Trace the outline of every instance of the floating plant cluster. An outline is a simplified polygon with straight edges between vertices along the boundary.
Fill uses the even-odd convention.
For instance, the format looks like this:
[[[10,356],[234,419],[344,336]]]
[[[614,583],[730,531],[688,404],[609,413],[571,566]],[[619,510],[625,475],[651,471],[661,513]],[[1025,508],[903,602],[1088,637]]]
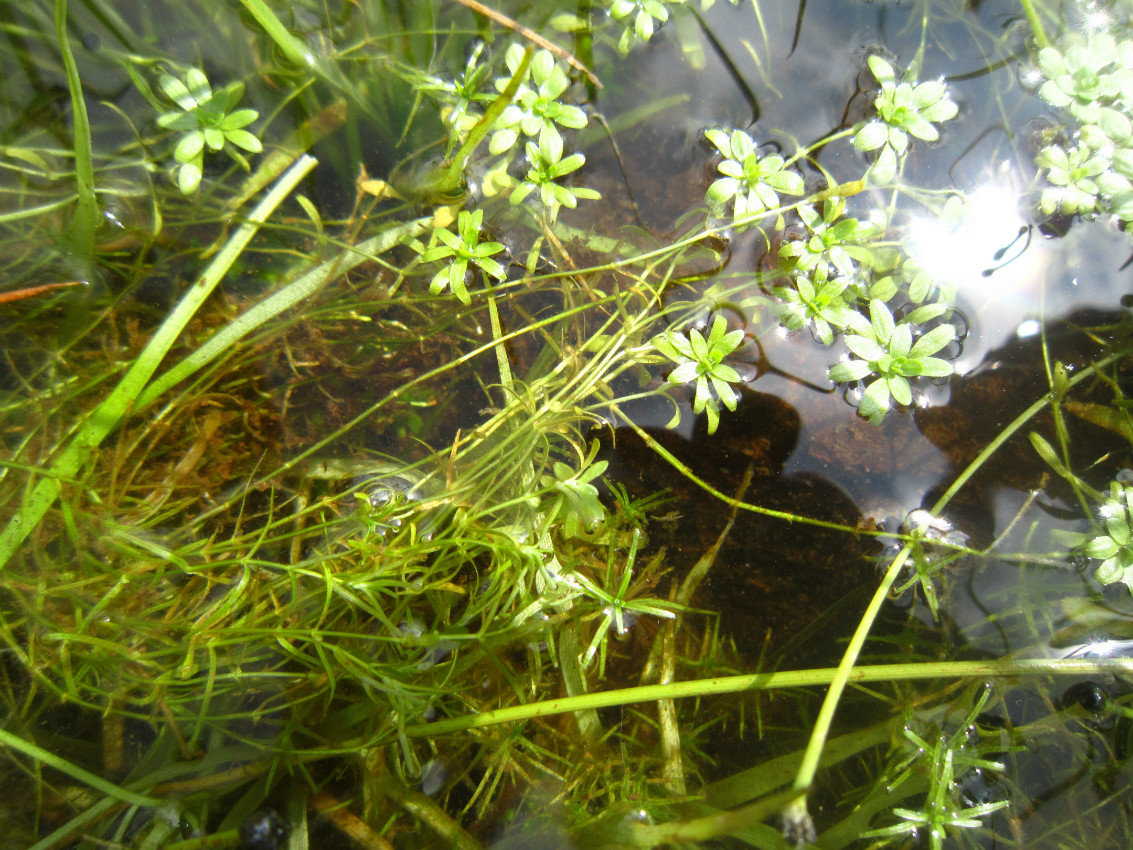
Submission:
[[[863,387],[856,395],[859,414],[878,425],[895,403],[906,407],[914,402],[910,379],[940,379],[953,374],[951,360],[936,356],[957,339],[956,327],[941,320],[952,311],[946,299],[923,303],[932,295],[943,295],[919,267],[883,241],[884,227],[846,215],[845,195],[859,191],[865,182],[887,184],[899,177],[910,149],[910,137],[931,143],[940,137],[936,124],[953,118],[959,111],[942,81],[916,82],[916,60],[899,78],[889,62],[876,54],[866,61],[880,88],[873,102],[875,116],[853,128],[854,147],[874,155],[857,184],[828,187],[825,200],[785,204],[783,196],[802,197],[806,187],[798,163],[812,151],[800,151],[788,159],[776,152],[763,153],[747,131],[710,128],[704,134],[722,157],[717,166],[720,175],[705,194],[712,217],[729,221],[734,233],[769,224],[784,232],[788,214],[802,225],[801,235],[784,239],[778,253],[779,267],[791,284],[771,287],[780,321],[789,331],[809,327],[817,340],[829,346],[839,333],[853,357],[831,366],[828,375],[834,382]],[[705,381],[697,384],[694,411],[708,410],[712,431],[719,415]],[[718,380],[711,385],[727,408],[735,407],[730,389],[722,393]],[[687,357],[672,375],[683,377],[695,359]],[[672,350],[661,350],[669,359],[676,359]],[[831,140],[823,140],[813,146],[815,150]],[[894,304],[908,305],[895,313]]]
[[[799,165],[807,150],[786,158],[776,152],[762,151],[747,131],[710,128],[704,134],[719,153],[718,176],[704,196],[712,217],[727,220],[735,234],[761,225],[770,217],[780,232],[787,227],[787,213],[804,228],[801,237],[785,239],[779,252],[780,267],[792,284],[773,286],[781,322],[789,331],[809,327],[820,342],[830,345],[838,332],[858,357],[830,367],[831,380],[857,386],[860,415],[878,424],[893,404],[908,405],[913,401],[909,378],[945,378],[953,372],[949,360],[934,356],[956,339],[954,326],[938,321],[951,310],[946,301],[922,304],[936,289],[919,269],[906,281],[910,265],[894,248],[881,244],[885,228],[845,215],[845,195],[859,190],[863,183],[829,187],[823,200],[786,201],[804,196],[805,184]],[[517,42],[506,49],[505,63],[512,75],[495,80],[498,93],[513,87],[515,94],[492,124],[488,152],[502,159],[483,168],[485,193],[506,193],[514,206],[535,194],[552,224],[561,207],[575,208],[579,200],[601,197],[592,188],[568,186],[563,179],[585,165],[583,153],[565,154],[562,129],[583,130],[589,121],[583,110],[562,100],[570,85],[566,70],[547,50],[539,50],[524,69],[525,51]],[[910,138],[932,142],[940,136],[935,124],[956,116],[957,108],[942,81],[916,82],[916,60],[899,77],[888,60],[873,54],[867,62],[879,85],[873,104],[876,115],[853,128],[854,147],[873,155],[861,178],[874,184],[891,182],[899,176],[910,148]],[[728,384],[740,381],[734,370],[720,361],[737,347],[720,348],[734,336],[715,320],[709,346],[697,331],[675,328],[654,337],[654,348],[677,366],[666,379],[671,384],[694,382],[693,413],[707,412],[710,433],[718,426],[720,406],[734,410],[738,398]],[[459,80],[448,82],[433,77],[418,83],[419,88],[445,104],[449,125],[458,141],[472,132],[480,107],[494,96],[479,91],[486,78],[476,50]],[[438,229],[422,252],[422,262],[453,258],[453,264],[435,274],[431,290],[435,295],[446,287],[469,304],[465,279],[469,261],[480,264],[467,222],[461,225],[465,247]],[[627,2],[611,5],[611,18],[632,23],[618,44],[623,51],[652,36],[654,22],[666,22],[670,11],[661,2]],[[525,139],[527,172],[519,181],[508,174],[519,142]],[[893,312],[899,296],[919,307]],[[499,276],[492,260],[489,275]]]
[[[564,66],[548,51],[540,48],[528,59],[524,47],[516,41],[505,50],[505,64],[510,74],[495,79],[496,94],[479,91],[488,74],[486,65],[478,65],[480,50],[471,57],[460,80],[449,82],[432,78],[418,84],[418,88],[443,104],[452,136],[448,147],[469,139],[478,121],[489,121],[488,153],[500,158],[494,162],[479,162],[478,167],[484,174],[485,194],[508,194],[511,205],[518,205],[532,195],[538,198],[549,222],[554,222],[561,207],[574,208],[581,199],[600,199],[600,194],[591,188],[570,186],[563,179],[585,165],[585,155],[578,151],[567,155],[562,130],[582,130],[589,124],[588,116],[581,108],[564,100],[571,82]],[[526,158],[526,171],[519,181],[509,171],[520,147]],[[498,98],[507,102],[493,121],[486,117]],[[508,98],[509,86],[515,93]]]
[[[617,42],[617,50],[623,56],[629,53],[637,44],[649,42],[658,27],[670,19],[671,12],[670,7],[684,5],[687,0],[603,0],[611,18],[622,25],[622,32]],[[700,5],[702,11],[707,11],[714,4],[716,0],[701,0]],[[741,0],[729,0],[734,5],[738,5]]]
[[[869,56],[868,66],[880,85],[880,90],[873,103],[878,117],[859,126],[854,135],[854,147],[862,151],[877,151],[877,156],[867,173],[874,183],[887,184],[897,177],[909,149],[910,136],[930,143],[939,139],[939,132],[935,124],[954,118],[959,113],[945,83],[939,80],[916,82],[917,62],[912,63],[899,78],[891,64],[877,54]]]
[[[1064,119],[1054,141],[1038,151],[1035,160],[1047,185],[1042,188],[1038,207],[1044,215],[1083,216],[1113,215],[1126,226],[1133,221],[1133,42],[1124,28],[1115,26],[1062,33],[1057,42],[1039,48],[1036,62],[1043,79],[1038,95]],[[1125,583],[1133,593],[1133,543],[1129,509],[1133,490],[1121,479],[1111,482],[1108,494],[1096,494],[1099,507],[1096,532],[1061,536],[1089,559],[1099,562],[1093,576],[1102,584]]]
[[[1085,33],[1066,32],[1056,44],[1040,48],[1036,62],[1045,80],[1039,89],[1040,96],[1066,119],[1057,141],[1042,148],[1035,157],[1048,185],[1042,189],[1039,205],[1044,215],[1111,214],[1124,222],[1133,221],[1133,44],[1133,40],[1104,30]]]
[[[1111,483],[1109,494],[1098,510],[1104,525],[1104,533],[1089,537],[1082,549],[1088,557],[1101,561],[1094,576],[1103,584],[1121,582],[1133,589],[1133,514],[1129,513],[1133,505],[1133,486],[1116,481]]]
[[[739,398],[730,385],[741,381],[739,373],[722,361],[742,344],[744,333],[740,328],[727,332],[727,322],[723,316],[716,315],[707,339],[694,327],[686,336],[672,329],[653,337],[652,345],[678,366],[669,373],[668,381],[673,384],[695,383],[693,410],[695,414],[707,412],[708,434],[714,433],[719,424],[719,402],[734,412]]]

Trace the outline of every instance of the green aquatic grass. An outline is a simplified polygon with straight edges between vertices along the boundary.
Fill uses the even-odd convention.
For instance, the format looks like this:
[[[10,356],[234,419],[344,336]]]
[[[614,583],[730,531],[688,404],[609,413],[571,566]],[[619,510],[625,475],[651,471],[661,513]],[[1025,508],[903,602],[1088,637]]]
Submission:
[[[84,97],[82,83],[71,47],[67,28],[68,0],[56,0],[54,6],[55,28],[67,79],[73,118],[72,127],[75,168],[75,188],[77,199],[75,212],[67,232],[68,248],[73,251],[81,263],[88,264],[93,260],[94,236],[99,217],[99,212],[95,189],[91,128]]]
[[[286,59],[295,65],[300,67],[313,66],[316,61],[311,49],[298,40],[263,0],[241,0],[242,5],[277,45]]]
[[[686,428],[702,409],[724,432],[743,370],[764,370],[761,346],[781,326],[814,332],[817,357],[871,312],[923,326],[893,346],[916,361],[953,356],[944,289],[908,273],[896,237],[899,212],[940,200],[934,189],[906,184],[903,167],[867,191],[847,126],[786,157],[764,151],[768,129],[756,121],[730,161],[757,169],[743,216],[712,182],[722,171],[703,145],[705,180],[671,239],[620,226],[608,210],[635,131],[660,117],[654,104],[609,117],[617,145],[582,128],[583,81],[564,87],[560,60],[539,57],[541,93],[522,102],[560,113],[552,159],[578,166],[544,180],[559,216],[517,191],[524,150],[490,150],[536,56],[511,34],[450,5],[373,3],[325,21],[326,9],[301,3],[293,17],[247,1],[248,20],[221,9],[210,22],[262,124],[265,154],[247,178],[237,170],[203,170],[198,195],[185,199],[156,160],[166,138],[146,119],[106,146],[115,122],[92,110],[90,180],[101,193],[115,172],[145,161],[156,224],[91,232],[90,246],[107,279],[78,306],[65,294],[20,306],[7,333],[14,377],[0,405],[11,454],[0,469],[0,501],[14,518],[0,537],[0,694],[8,753],[0,780],[21,810],[15,828],[28,846],[64,846],[82,833],[104,842],[198,847],[234,841],[240,823],[264,803],[276,806],[305,838],[314,812],[342,807],[395,847],[404,829],[442,846],[483,846],[502,817],[586,846],[657,846],[731,839],[760,847],[788,847],[773,817],[785,810],[798,837],[815,828],[824,847],[899,835],[930,821],[924,801],[1002,834],[1002,800],[968,805],[957,797],[965,763],[951,744],[914,759],[908,748],[1006,709],[1002,687],[971,699],[983,680],[1042,688],[1131,672],[1126,659],[1040,657],[1056,634],[1070,642],[1118,622],[1068,568],[1073,554],[1046,539],[1031,500],[988,548],[917,529],[868,528],[767,505],[760,480],[734,494],[698,475],[666,439],[633,419],[638,404],[663,402]],[[694,500],[772,524],[892,547],[870,591],[799,627],[799,642],[751,657],[689,591],[711,566],[713,584],[746,581],[723,556],[733,525],[702,553],[667,530],[690,505],[629,493],[600,449],[624,423]],[[1036,459],[1076,486],[1085,526],[1094,471],[1075,466],[1069,418],[1087,415],[1123,439],[1118,413],[1129,334],[1122,326],[1089,329],[1107,350],[1069,378],[1046,352],[1049,388],[962,469],[930,511],[944,514],[1021,430],[1049,432]],[[1046,575],[1046,582],[1004,593],[999,609],[971,630],[1010,633],[1014,656],[946,660],[939,631],[894,612],[890,590],[919,595],[913,611],[947,614],[955,562]],[[17,121],[21,184],[4,190],[16,211],[1,219],[5,247],[71,226],[50,217],[79,192],[82,130],[62,155]],[[624,21],[583,20],[564,2],[523,21],[578,52],[620,98]],[[1003,788],[1034,767],[1017,742],[1034,737],[1076,747],[1093,715],[1050,698],[1041,715],[1006,732]],[[1083,793],[1036,816],[1066,841],[1123,818]],[[894,409],[941,366],[893,366],[872,350],[843,382],[888,381]],[[671,20],[636,40],[693,57],[713,18],[697,33],[693,3],[670,5]],[[197,59],[152,48],[104,60],[133,86]],[[454,120],[442,84],[482,60],[500,84]],[[148,22],[123,22],[96,2],[78,11],[132,44],[160,44]],[[43,65],[81,99],[90,57],[62,53]],[[727,238],[741,231],[769,254],[757,272],[730,269]],[[923,4],[908,19],[924,59],[935,27],[959,10]],[[766,39],[810,23],[754,3],[748,9]],[[790,653],[822,643],[841,664],[797,667]],[[833,282],[839,310],[791,310]],[[1032,25],[1053,30],[1057,9],[1029,2],[1020,8]],[[1094,715],[1125,718],[1124,694],[1102,700]],[[165,279],[195,281],[183,295],[153,289]],[[769,54],[756,60],[769,83],[783,85]],[[591,208],[578,218],[554,186]],[[882,794],[883,777],[903,777],[898,794]],[[768,760],[743,754],[759,735]],[[806,812],[818,797],[825,808],[816,826]],[[13,261],[22,275],[42,260]]]
[[[80,768],[52,753],[4,730],[0,730],[0,741],[7,747],[33,759],[37,762],[64,773],[104,794],[109,798],[136,806],[153,808],[162,805],[162,801],[133,792],[117,786],[86,770]]]
[[[8,561],[15,550],[33,531],[59,495],[60,481],[73,479],[90,455],[115,428],[132,407],[148,381],[185,327],[231,267],[265,220],[317,163],[305,155],[296,162],[249,215],[248,221],[240,227],[162,325],[110,395],[89,416],[30,493],[19,513],[11,519],[0,536],[0,571]]]

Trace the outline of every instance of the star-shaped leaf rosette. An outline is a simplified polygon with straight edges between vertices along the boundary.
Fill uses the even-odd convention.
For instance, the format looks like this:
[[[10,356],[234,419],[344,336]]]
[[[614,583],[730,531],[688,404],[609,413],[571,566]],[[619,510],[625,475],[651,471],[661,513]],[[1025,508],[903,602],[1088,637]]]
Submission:
[[[500,280],[506,276],[503,266],[491,256],[505,249],[501,242],[479,242],[484,212],[482,208],[471,212],[464,210],[459,213],[457,221],[459,236],[444,228],[437,227],[433,231],[434,238],[444,244],[435,244],[423,251],[420,258],[422,263],[451,258],[451,262],[435,274],[430,285],[430,293],[435,295],[447,288],[465,305],[469,305],[471,300],[466,283],[469,263],[479,267],[485,274]]]
[[[868,60],[869,67],[880,84],[880,90],[874,102],[878,117],[858,127],[854,137],[854,147],[862,151],[879,151],[868,172],[874,183],[889,183],[895,178],[908,151],[910,136],[925,141],[937,141],[940,133],[934,124],[956,117],[959,107],[952,101],[945,82],[938,80],[916,83],[917,63],[911,64],[899,81],[892,65],[881,56],[871,55]]]
[[[669,0],[668,4],[660,0],[606,0],[610,16],[615,20],[622,22],[624,29],[617,47],[620,54],[624,56],[639,42],[649,42],[656,27],[668,21],[670,16],[668,5],[682,5],[685,0]]]
[[[779,193],[801,197],[804,191],[804,182],[801,175],[790,167],[784,158],[775,153],[761,156],[755,142],[746,132],[739,130],[730,132],[713,128],[705,131],[705,136],[725,158],[716,166],[721,176],[710,185],[705,198],[717,217],[724,218],[728,206],[732,206],[732,218],[737,230],[745,229],[757,222],[747,221],[753,215],[778,208],[780,204]]]
[[[1133,485],[1114,480],[1110,485],[1108,497],[1103,500],[1098,511],[1102,526],[1092,533],[1056,532],[1056,537],[1074,547],[1089,559],[1100,562],[1094,573],[1095,580],[1104,585],[1122,582],[1133,592]]]
[[[165,95],[177,105],[178,110],[167,112],[157,117],[157,124],[162,128],[182,133],[174,151],[177,184],[184,195],[193,194],[201,184],[205,151],[225,151],[248,171],[250,166],[238,149],[255,154],[262,150],[262,143],[254,134],[244,128],[258,118],[258,111],[249,108],[233,109],[242,97],[245,89],[243,82],[235,82],[215,92],[201,69],[189,68],[181,79],[168,74],[162,75],[158,83]]]
[[[874,298],[870,303],[870,317],[868,321],[861,313],[851,312],[844,341],[856,359],[849,359],[832,366],[828,375],[834,382],[851,383],[877,376],[866,388],[859,402],[858,412],[874,424],[879,424],[891,406],[891,399],[902,405],[908,405],[913,401],[909,378],[922,377],[945,377],[953,374],[954,368],[950,361],[933,356],[956,338],[955,328],[950,324],[940,324],[913,341],[913,327],[937,317],[948,309],[945,304],[931,304],[915,309],[898,324],[884,302]]]
[[[581,108],[571,104],[560,102],[559,98],[567,91],[570,81],[564,67],[545,49],[535,53],[530,65],[529,76],[534,88],[524,80],[510,105],[505,108],[495,125],[489,148],[492,154],[502,154],[514,148],[521,136],[545,138],[549,136],[560,137],[558,126],[577,130],[587,127],[588,118]],[[524,47],[515,42],[509,48],[504,59],[511,74],[515,74],[520,67],[524,56]],[[496,80],[496,88],[503,92],[511,80],[509,76]]]
[[[742,328],[727,332],[727,321],[718,314],[714,320],[707,339],[697,329],[691,329],[687,336],[672,330],[653,337],[652,344],[663,355],[677,364],[666,380],[673,385],[696,381],[693,408],[695,414],[706,412],[708,417],[708,434],[714,433],[719,423],[719,403],[734,412],[739,396],[730,384],[742,381],[735,369],[721,361],[739,347],[745,335]],[[679,413],[669,425],[673,428],[679,421]]]

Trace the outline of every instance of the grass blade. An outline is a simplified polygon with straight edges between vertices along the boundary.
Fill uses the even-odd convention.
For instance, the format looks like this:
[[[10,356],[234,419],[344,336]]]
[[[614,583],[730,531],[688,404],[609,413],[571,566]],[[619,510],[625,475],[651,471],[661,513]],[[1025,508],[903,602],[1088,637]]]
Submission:
[[[388,250],[405,239],[424,234],[431,227],[432,216],[413,220],[393,227],[355,247],[348,257],[340,256],[315,268],[248,310],[215,334],[204,344],[147,386],[137,400],[136,409],[141,410],[148,406],[169,388],[206,365],[249,333],[316,292],[331,276],[345,273],[363,262]]]
[[[237,230],[194,285],[188,290],[172,313],[163,323],[118,385],[79,427],[76,434],[27,496],[19,513],[12,517],[0,537],[0,570],[6,565],[17,548],[38,524],[60,494],[60,481],[74,476],[93,452],[135,406],[136,401],[162,360],[190,320],[225,275],[263,223],[317,163],[305,154],[289,169]]]
[[[90,264],[94,251],[94,236],[99,217],[99,209],[95,193],[91,128],[83,94],[81,81],[67,35],[67,0],[55,0],[55,17],[56,33],[67,77],[72,107],[72,126],[78,204],[66,238],[69,247],[86,266]]]
[[[156,807],[162,805],[164,801],[135,793],[111,783],[32,743],[0,727],[0,744],[19,752],[69,776],[76,781],[87,785],[112,798],[128,804],[143,807]]]

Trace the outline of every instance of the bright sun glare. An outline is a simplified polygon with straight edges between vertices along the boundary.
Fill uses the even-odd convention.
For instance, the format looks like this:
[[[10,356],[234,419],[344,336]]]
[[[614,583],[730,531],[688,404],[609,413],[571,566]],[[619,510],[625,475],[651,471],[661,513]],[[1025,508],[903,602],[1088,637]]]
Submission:
[[[906,246],[909,254],[944,288],[955,290],[958,307],[977,325],[992,349],[1013,335],[1023,335],[1027,322],[1035,317],[1041,297],[1040,287],[1046,273],[1040,244],[1042,238],[1021,211],[1019,192],[1007,174],[992,178],[969,193],[957,215],[915,217],[907,226]]]
[[[915,219],[908,227],[908,239],[912,254],[937,279],[956,287],[961,294],[978,303],[986,291],[988,278],[994,276],[997,290],[1010,289],[1032,278],[1033,273],[1026,249],[1028,238],[1028,224],[1021,214],[1017,191],[1006,183],[988,183],[970,194],[958,222],[941,220],[928,216]]]

